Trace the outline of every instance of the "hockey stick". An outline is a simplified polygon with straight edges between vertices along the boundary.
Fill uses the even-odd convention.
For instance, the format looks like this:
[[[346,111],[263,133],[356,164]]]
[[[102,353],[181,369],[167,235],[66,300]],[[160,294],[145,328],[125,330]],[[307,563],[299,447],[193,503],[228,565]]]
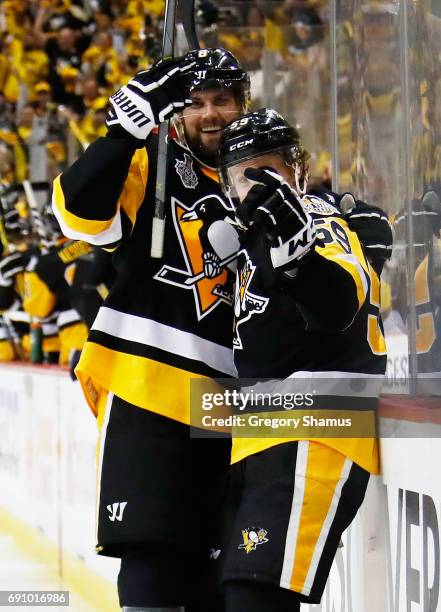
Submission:
[[[155,277],[169,283],[187,287],[190,288],[196,283],[204,278],[207,278],[204,271],[190,277],[187,272],[169,267],[164,265]],[[219,267],[223,268],[237,258],[237,253],[233,253],[219,262]]]
[[[167,139],[169,128],[169,121],[161,123],[159,130],[159,135],[155,203],[155,207],[153,219],[151,242],[151,257],[160,259],[163,255],[165,224],[165,194],[166,188],[167,154],[168,152]],[[173,56],[174,50],[175,26],[177,7],[177,0],[167,0],[166,5],[163,39],[162,58]]]
[[[196,31],[194,0],[178,0],[178,21],[182,24],[189,50],[199,49],[199,43]]]
[[[165,220],[165,204],[167,163],[168,153],[167,139],[169,128],[169,121],[161,123],[159,130],[159,136],[157,170],[155,200],[155,207],[152,226],[151,247],[151,258],[162,258],[164,246]],[[173,56],[174,49],[175,27],[176,17],[178,9],[178,0],[167,0],[164,26],[162,58]],[[181,19],[189,44],[198,46],[194,22],[194,0],[180,0],[179,4]]]

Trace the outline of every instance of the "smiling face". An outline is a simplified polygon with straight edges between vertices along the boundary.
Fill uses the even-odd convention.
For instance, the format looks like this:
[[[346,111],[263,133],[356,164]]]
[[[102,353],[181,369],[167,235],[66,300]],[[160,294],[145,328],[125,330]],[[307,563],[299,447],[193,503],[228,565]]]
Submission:
[[[214,166],[216,162],[216,153],[219,146],[222,130],[226,125],[240,116],[241,112],[240,105],[230,88],[221,87],[204,90],[196,90],[191,93],[192,105],[183,111],[181,118],[188,146],[199,159],[210,166]]]

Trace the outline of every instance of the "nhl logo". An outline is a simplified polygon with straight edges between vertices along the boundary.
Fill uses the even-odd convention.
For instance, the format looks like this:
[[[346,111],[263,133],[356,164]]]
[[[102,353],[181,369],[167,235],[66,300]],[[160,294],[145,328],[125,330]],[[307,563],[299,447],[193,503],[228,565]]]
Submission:
[[[188,154],[184,153],[184,160],[176,160],[175,168],[177,172],[180,177],[183,184],[186,188],[194,189],[198,184],[198,179],[196,174],[193,168],[193,161]]]

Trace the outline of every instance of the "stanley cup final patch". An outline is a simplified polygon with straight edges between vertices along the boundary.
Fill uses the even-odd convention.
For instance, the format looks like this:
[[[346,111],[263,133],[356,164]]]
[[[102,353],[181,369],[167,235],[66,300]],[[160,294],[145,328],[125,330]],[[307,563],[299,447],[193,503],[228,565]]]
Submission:
[[[193,161],[191,157],[186,153],[184,153],[184,160],[177,159],[175,164],[175,168],[177,173],[180,177],[184,187],[191,189],[195,189],[198,184],[198,179],[196,174],[193,168]]]

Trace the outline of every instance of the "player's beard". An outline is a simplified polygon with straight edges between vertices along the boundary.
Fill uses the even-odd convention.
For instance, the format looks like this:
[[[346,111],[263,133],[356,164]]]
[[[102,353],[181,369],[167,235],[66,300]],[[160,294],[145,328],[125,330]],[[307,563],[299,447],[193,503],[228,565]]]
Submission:
[[[197,159],[208,166],[213,167],[217,167],[217,151],[219,147],[221,133],[221,129],[218,134],[218,138],[213,138],[210,143],[206,144],[202,142],[201,132],[199,132],[190,137],[185,129],[185,137],[188,146]]]

